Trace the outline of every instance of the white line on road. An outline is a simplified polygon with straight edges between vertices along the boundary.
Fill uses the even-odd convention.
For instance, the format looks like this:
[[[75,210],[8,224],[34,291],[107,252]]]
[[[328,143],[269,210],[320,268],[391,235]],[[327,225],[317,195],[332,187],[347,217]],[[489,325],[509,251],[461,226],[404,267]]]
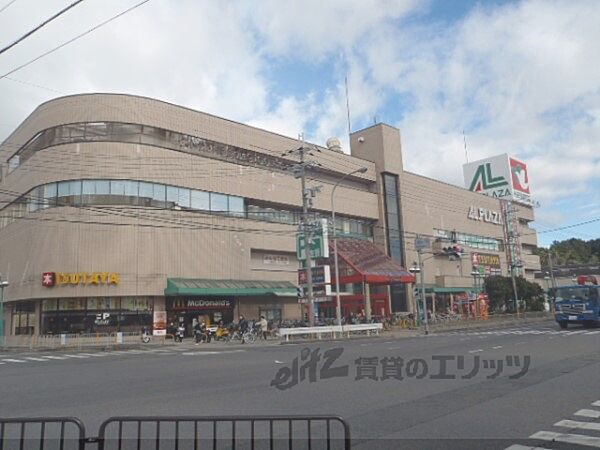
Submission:
[[[471,353],[483,352],[483,349],[476,349],[478,350],[472,350],[468,352]]]
[[[108,353],[78,353],[81,355],[95,357],[101,357],[108,356]]]
[[[600,448],[600,438],[582,435],[572,434],[565,434],[545,431],[541,431],[529,436],[533,439],[538,439],[548,441],[552,441],[568,443],[572,444],[589,446],[593,447]]]
[[[30,360],[35,361],[48,362],[48,359],[33,357],[26,357],[24,358]]]
[[[587,409],[582,409],[573,414],[579,416],[593,418],[600,418],[600,411]]]
[[[503,347],[501,346],[495,346],[491,348],[495,349],[500,349]]]
[[[89,358],[89,356],[74,354],[64,354],[63,356],[71,358],[77,358],[81,359],[85,358],[85,359]]]
[[[591,335],[600,333],[600,330],[595,330],[597,331],[590,331],[585,334],[590,335]]]
[[[22,360],[16,359],[4,359],[1,361],[8,362],[23,363],[27,362]]]
[[[582,429],[587,430],[600,431],[600,423],[586,422],[575,421],[569,420],[562,420],[554,424],[554,426],[561,427],[565,427],[575,429]]]
[[[515,444],[505,449],[506,450],[552,450],[550,449],[545,448],[541,447],[538,447],[526,446],[518,444]]]
[[[600,400],[594,402],[593,401],[592,406],[600,406]]]
[[[47,355],[42,357],[55,360],[64,360],[68,358],[61,356],[57,356]]]

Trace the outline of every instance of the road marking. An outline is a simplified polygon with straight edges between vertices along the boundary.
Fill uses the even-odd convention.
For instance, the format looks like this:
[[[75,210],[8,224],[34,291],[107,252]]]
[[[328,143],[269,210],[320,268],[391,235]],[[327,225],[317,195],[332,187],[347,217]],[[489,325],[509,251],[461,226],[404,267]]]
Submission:
[[[80,359],[84,358],[86,359],[90,357],[82,355],[74,354],[64,354],[63,356],[70,358],[78,358]]]
[[[483,352],[483,349],[476,349],[478,350],[472,350],[468,352],[471,353]]]
[[[579,416],[593,418],[600,418],[600,411],[587,409],[582,409],[573,414]]]
[[[587,430],[600,431],[600,423],[587,422],[583,422],[568,420],[562,420],[554,424],[554,426],[571,428],[576,429],[582,429]]]
[[[495,346],[491,348],[495,349],[499,349],[503,347],[501,346]]]
[[[561,442],[579,445],[589,446],[593,447],[600,448],[600,438],[582,435],[574,434],[567,434],[543,431],[541,431],[529,436],[533,439],[538,439],[548,441],[552,441]]]
[[[48,356],[43,356],[44,358],[56,360],[64,360],[68,358],[62,356],[58,356],[46,355]]]
[[[16,359],[4,359],[1,361],[8,362],[23,363],[27,362],[22,360]]]
[[[185,352],[181,353],[181,355],[190,356],[205,355],[223,354],[234,353],[245,352],[245,350],[236,350],[216,351],[205,351]]]
[[[590,335],[591,335],[600,333],[600,330],[595,330],[597,331],[590,331],[585,334]]]
[[[35,361],[48,362],[48,359],[39,358],[35,357],[26,357],[24,358],[30,360]]]
[[[593,401],[592,406],[600,406],[600,400],[594,402]]]
[[[515,444],[505,449],[506,450],[552,450],[547,448],[539,447],[525,446],[523,445]]]
[[[108,353],[79,353],[79,355],[81,355],[93,357],[101,357],[108,356]]]

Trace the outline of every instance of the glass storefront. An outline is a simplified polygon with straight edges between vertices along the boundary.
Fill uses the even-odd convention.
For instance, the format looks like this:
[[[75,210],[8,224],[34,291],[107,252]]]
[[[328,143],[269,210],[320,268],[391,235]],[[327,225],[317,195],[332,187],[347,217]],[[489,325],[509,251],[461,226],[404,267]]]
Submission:
[[[173,334],[178,324],[183,323],[186,329],[186,335],[193,335],[193,327],[196,322],[203,322],[208,326],[218,324],[221,320],[225,325],[234,322],[234,297],[199,298],[195,297],[180,297],[182,298],[167,299],[166,304],[168,329],[168,333]]]
[[[41,334],[82,333],[110,333],[118,331],[127,332],[139,332],[143,326],[152,326],[153,297],[103,297],[101,298],[84,298],[52,299],[42,300],[41,327]]]

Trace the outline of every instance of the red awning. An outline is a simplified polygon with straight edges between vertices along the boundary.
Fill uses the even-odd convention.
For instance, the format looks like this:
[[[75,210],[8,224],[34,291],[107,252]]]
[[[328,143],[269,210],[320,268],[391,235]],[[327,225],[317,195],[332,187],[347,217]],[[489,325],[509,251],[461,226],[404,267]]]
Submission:
[[[398,262],[389,257],[373,243],[369,241],[357,239],[337,238],[337,248],[339,261],[340,279],[340,284],[365,282],[371,284],[415,283],[415,276],[409,272]],[[333,245],[331,242],[330,246],[333,254]]]

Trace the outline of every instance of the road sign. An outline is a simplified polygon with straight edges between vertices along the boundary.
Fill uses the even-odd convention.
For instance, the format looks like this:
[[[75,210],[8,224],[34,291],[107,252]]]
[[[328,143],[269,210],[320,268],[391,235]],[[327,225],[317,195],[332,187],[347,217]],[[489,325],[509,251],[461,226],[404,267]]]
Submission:
[[[423,250],[431,248],[431,242],[429,238],[416,237],[415,242],[415,249],[418,250]]]
[[[312,242],[310,246],[312,258],[329,258],[329,247],[327,225],[327,220],[322,218],[320,228],[316,231],[312,233]],[[300,234],[297,239],[297,259],[302,261],[306,259],[306,239],[304,234]]]

